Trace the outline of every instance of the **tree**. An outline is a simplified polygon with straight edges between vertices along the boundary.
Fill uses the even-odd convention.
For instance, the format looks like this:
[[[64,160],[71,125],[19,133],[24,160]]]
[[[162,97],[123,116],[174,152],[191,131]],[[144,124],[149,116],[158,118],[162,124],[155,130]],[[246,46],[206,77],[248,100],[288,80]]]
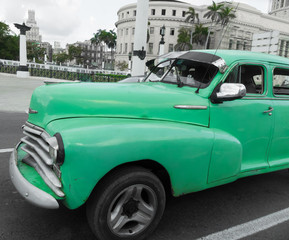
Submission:
[[[204,27],[203,24],[197,24],[195,28],[195,30],[192,36],[194,37],[192,38],[194,43],[199,44],[202,46],[205,44],[208,33],[208,27]]]
[[[179,29],[179,31],[177,43],[174,48],[176,52],[177,51],[183,51],[192,49],[192,44],[190,43],[191,37],[191,30],[183,27]]]
[[[78,64],[82,64],[83,63],[83,59],[81,55],[82,51],[81,47],[79,46],[69,45],[68,54],[68,58],[71,62],[74,58],[76,61],[77,66]]]
[[[93,38],[91,38],[91,42],[97,46],[98,45],[100,46],[101,52],[101,61],[102,63],[105,59],[103,57],[103,49],[106,45],[107,47],[107,48],[111,49],[111,58],[113,58],[113,49],[115,48],[116,44],[116,40],[117,36],[115,32],[112,30],[108,31],[101,29],[99,29],[96,34],[95,32]]]
[[[0,58],[4,59],[15,60],[19,60],[19,36],[16,36],[14,33],[13,36],[10,32],[10,29],[8,25],[3,22],[0,22]]]
[[[105,41],[107,45],[108,48],[111,49],[111,60],[113,60],[113,49],[115,48],[116,44],[117,35],[116,34],[113,30],[110,30],[107,34],[106,41]]]
[[[35,62],[39,63],[43,63],[44,62],[45,48],[40,47],[38,42],[27,41],[27,59],[30,59],[28,60],[33,61],[35,58]]]
[[[196,20],[198,24],[199,22],[199,17],[198,13],[196,13],[195,9],[191,7],[189,7],[189,11],[188,11],[185,13],[187,16],[185,20],[187,22],[191,23],[192,25],[191,34],[194,33],[193,32],[193,28],[195,24],[195,22]],[[192,34],[191,36],[190,39],[190,43],[192,46]]]
[[[223,26],[223,29],[229,22],[229,21],[237,17],[236,16],[234,13],[235,9],[233,8],[231,8],[227,6],[226,6],[222,8],[220,13],[221,19],[220,21],[222,26]]]
[[[124,61],[118,61],[120,62],[116,62],[116,65],[117,69],[121,70],[119,71],[124,71],[128,69],[128,63]]]
[[[211,26],[210,26],[206,41],[205,45],[205,49],[207,48],[210,35],[212,26],[213,26],[213,23],[218,23],[221,19],[221,12],[220,12],[224,5],[222,4],[216,4],[213,0],[213,4],[212,5],[207,7],[208,11],[204,14],[204,18],[211,19]]]
[[[54,54],[53,57],[53,61],[54,61],[58,64],[67,62],[69,59],[69,55],[65,53],[61,53],[57,54]]]

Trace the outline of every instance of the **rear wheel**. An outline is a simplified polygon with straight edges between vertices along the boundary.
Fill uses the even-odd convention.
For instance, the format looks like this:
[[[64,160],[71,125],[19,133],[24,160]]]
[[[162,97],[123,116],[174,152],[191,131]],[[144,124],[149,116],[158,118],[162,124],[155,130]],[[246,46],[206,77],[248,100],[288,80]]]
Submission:
[[[120,170],[111,175],[103,181],[93,194],[87,205],[87,214],[89,225],[98,239],[103,240],[116,240],[120,239],[125,240],[131,240],[136,239],[140,240],[145,238],[153,232],[157,226],[162,216],[165,206],[165,192],[162,184],[160,181],[154,174],[147,170],[139,167],[133,167]]]

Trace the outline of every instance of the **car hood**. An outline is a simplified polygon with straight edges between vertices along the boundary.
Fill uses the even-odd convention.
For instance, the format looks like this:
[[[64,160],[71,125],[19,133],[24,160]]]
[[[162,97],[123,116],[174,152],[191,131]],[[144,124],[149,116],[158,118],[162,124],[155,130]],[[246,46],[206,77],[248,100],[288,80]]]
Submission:
[[[30,106],[30,111],[28,121],[43,128],[50,122],[58,119],[71,118],[95,117],[112,118],[125,118],[170,121],[194,124],[204,126],[208,126],[209,122],[209,100],[195,93],[195,89],[188,87],[179,88],[175,85],[162,83],[129,83],[125,84],[117,83],[66,83],[46,85],[40,87],[35,90],[32,96]]]

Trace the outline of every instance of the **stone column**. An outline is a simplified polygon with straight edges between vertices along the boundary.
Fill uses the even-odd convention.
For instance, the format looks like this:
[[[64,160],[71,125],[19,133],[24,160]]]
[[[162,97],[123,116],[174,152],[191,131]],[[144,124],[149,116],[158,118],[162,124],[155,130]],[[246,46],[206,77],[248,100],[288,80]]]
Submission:
[[[19,52],[20,65],[17,72],[17,77],[23,78],[28,77],[29,77],[30,74],[29,73],[27,63],[27,57],[26,38],[26,31],[28,31],[32,28],[27,26],[26,26],[24,22],[23,25],[17,24],[15,22],[14,26],[20,30],[20,42],[19,47],[20,45]]]
[[[133,61],[132,72],[132,76],[140,75],[144,75],[145,69],[146,46],[147,35],[148,17],[149,4],[149,0],[138,0],[137,5],[135,32],[134,42]]]

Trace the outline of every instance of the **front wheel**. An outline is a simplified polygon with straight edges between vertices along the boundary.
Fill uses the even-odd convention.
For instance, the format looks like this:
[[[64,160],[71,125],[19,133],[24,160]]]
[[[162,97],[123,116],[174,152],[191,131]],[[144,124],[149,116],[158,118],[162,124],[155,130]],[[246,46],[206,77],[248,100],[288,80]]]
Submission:
[[[89,224],[96,237],[101,240],[132,240],[136,239],[140,240],[145,238],[153,232],[157,226],[163,214],[165,206],[165,191],[163,186],[159,179],[154,174],[147,170],[139,167],[133,167],[120,170],[111,175],[102,182],[94,192],[87,205],[87,215]]]

